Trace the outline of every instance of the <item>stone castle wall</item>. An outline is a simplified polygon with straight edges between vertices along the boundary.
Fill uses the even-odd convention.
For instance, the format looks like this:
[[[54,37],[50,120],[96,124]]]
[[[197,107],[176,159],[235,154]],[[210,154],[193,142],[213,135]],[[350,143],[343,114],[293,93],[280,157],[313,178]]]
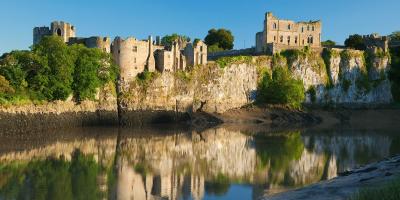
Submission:
[[[121,81],[128,82],[132,81],[134,77],[138,74],[144,71],[147,65],[150,50],[149,49],[149,41],[141,41],[131,37],[132,38],[123,39],[118,37],[113,41],[112,48],[111,46],[113,57],[117,65],[120,67]]]
[[[315,48],[321,47],[321,33],[322,25],[321,21],[300,22],[296,22],[289,20],[282,20],[275,17],[272,13],[268,12],[265,17],[264,26],[264,30],[256,34],[256,52],[268,52],[274,54],[274,49],[268,49],[268,45],[273,44],[285,45],[289,48],[290,47],[300,47],[309,46]]]
[[[69,45],[78,44],[82,44],[89,48],[96,48],[100,49],[104,52],[110,53],[111,49],[110,48],[111,44],[110,42],[110,38],[108,37],[92,36],[94,37],[84,38],[79,38],[73,37],[75,38],[70,38],[68,43]]]

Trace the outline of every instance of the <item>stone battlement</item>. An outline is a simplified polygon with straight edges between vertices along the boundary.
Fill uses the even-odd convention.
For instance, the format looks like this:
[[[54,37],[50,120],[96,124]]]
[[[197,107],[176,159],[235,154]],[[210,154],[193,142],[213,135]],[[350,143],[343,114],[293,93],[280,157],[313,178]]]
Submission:
[[[389,50],[389,38],[386,36],[381,36],[378,34],[372,34],[370,35],[364,35],[363,38],[367,51],[368,50],[375,52],[377,48],[379,48],[385,52],[388,52]]]

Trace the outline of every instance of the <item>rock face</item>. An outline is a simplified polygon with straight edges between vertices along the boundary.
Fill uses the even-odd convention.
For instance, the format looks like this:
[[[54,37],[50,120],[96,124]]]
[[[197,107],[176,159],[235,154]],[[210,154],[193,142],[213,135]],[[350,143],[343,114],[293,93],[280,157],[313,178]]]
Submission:
[[[378,57],[374,57],[372,61],[367,61],[362,51],[349,50],[341,51],[332,49],[331,52],[331,56],[327,64],[331,70],[328,74],[331,81],[331,87],[322,87],[322,85],[318,85],[317,88],[316,103],[352,104],[386,104],[392,101],[391,89],[387,74],[390,68],[388,56]],[[312,103],[309,98],[307,103]]]
[[[35,105],[36,104],[31,104],[7,106],[0,106],[0,125],[3,130],[14,131],[20,131],[43,128],[68,127],[87,125],[114,125],[118,124],[117,101],[114,86],[111,84],[99,89],[96,100],[92,101],[87,100],[77,103],[71,100],[63,101],[46,102],[46,103]],[[5,132],[7,131],[0,131],[0,134]]]
[[[166,72],[162,74],[157,74],[147,83],[143,83],[139,81],[135,81],[122,91],[121,106],[127,111],[149,110],[156,111],[189,112],[200,111],[221,113],[230,109],[237,108],[247,104],[251,102],[257,87],[258,74],[256,65],[243,63],[239,64],[233,64],[222,69],[214,64],[195,68],[192,72],[188,73],[183,72],[179,73],[172,73]]]
[[[361,51],[332,49],[321,54],[312,52],[289,56],[277,63],[273,61],[275,57],[263,56],[233,62],[222,68],[215,64],[195,67],[191,72],[171,73],[165,73],[156,75],[146,82],[134,81],[123,89],[122,108],[129,111],[147,110],[157,111],[186,112],[190,113],[199,110],[216,113],[221,113],[234,108],[239,108],[254,101],[257,89],[257,84],[261,71],[265,70],[270,71],[275,67],[287,65],[293,76],[303,81],[304,86],[307,93],[305,103],[312,104],[334,104],[365,105],[386,104],[392,101],[391,89],[387,74],[390,68],[389,55],[383,55],[367,54]],[[314,94],[309,91],[313,88]]]

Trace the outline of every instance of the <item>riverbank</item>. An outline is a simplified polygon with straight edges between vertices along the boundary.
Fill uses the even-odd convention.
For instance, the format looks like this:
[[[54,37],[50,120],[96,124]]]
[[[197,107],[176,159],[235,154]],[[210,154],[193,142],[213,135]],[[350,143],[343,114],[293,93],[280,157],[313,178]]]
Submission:
[[[222,114],[213,115],[220,119],[225,124],[231,125],[235,124],[239,126],[258,125],[272,129],[288,127],[289,128],[306,128],[316,130],[321,130],[340,127],[348,129],[348,128],[361,130],[366,129],[370,130],[377,129],[387,129],[392,130],[400,127],[400,109],[396,108],[374,108],[346,109],[342,108],[338,109],[306,108],[303,110],[294,110],[284,106],[268,106],[264,107],[252,106],[249,106],[238,109],[230,110]]]
[[[306,200],[310,199],[317,200],[345,200],[350,198],[358,191],[363,188],[369,188],[367,187],[375,188],[383,185],[393,180],[400,175],[400,155],[383,161],[370,164],[355,170],[344,172],[340,176],[333,179],[308,186],[307,187],[263,198],[266,200]]]
[[[151,126],[155,124],[179,124],[193,127],[197,129],[204,129],[223,124],[228,127],[241,128],[252,128],[259,127],[263,130],[277,131],[281,130],[298,129],[309,128],[307,129],[321,130],[340,127],[347,129],[366,129],[370,130],[377,129],[389,129],[391,130],[400,128],[400,109],[396,108],[352,109],[347,109],[341,108],[337,109],[307,108],[301,110],[293,109],[283,106],[263,106],[249,105],[241,108],[229,110],[223,113],[190,112],[165,111],[159,110],[125,111],[121,112],[119,119],[116,106],[106,105],[88,101],[78,104],[71,102],[55,102],[42,105],[30,105],[7,107],[0,108],[0,126],[4,131],[13,132],[13,130],[36,129],[41,129],[63,127],[104,126],[117,126],[140,127]]]

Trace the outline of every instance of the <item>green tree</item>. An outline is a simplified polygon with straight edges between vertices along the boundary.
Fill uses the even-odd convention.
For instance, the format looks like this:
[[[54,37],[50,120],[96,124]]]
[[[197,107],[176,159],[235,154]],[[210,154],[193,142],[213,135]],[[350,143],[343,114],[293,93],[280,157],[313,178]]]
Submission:
[[[210,53],[211,52],[219,50],[229,50],[233,49],[234,45],[234,37],[231,32],[230,30],[224,29],[212,29],[208,31],[208,35],[205,38],[205,42],[208,46],[213,47],[210,49]]]
[[[86,156],[82,154],[79,150],[78,150],[73,153],[72,158],[70,169],[72,184],[72,192],[75,200],[82,200],[99,199],[99,192],[97,186],[97,178],[99,167],[95,160],[94,160],[93,156]]]
[[[39,44],[33,46],[33,52],[42,58],[43,60],[41,67],[38,72],[34,79],[37,88],[39,92],[45,96],[49,100],[66,100],[68,96],[72,93],[72,89],[74,65],[74,56],[68,47],[60,37],[56,36],[50,36],[48,37],[44,37]]]
[[[172,46],[173,42],[175,42],[177,40],[182,39],[184,41],[188,41],[188,43],[191,39],[187,36],[183,35],[176,34],[178,33],[173,33],[172,35],[168,35],[164,36],[161,40],[161,44],[168,47]]]
[[[87,99],[94,99],[96,92],[97,88],[99,88],[101,84],[98,74],[102,64],[101,62],[102,58],[102,52],[98,49],[91,49],[87,48],[82,45],[74,45],[74,53],[78,54],[75,64],[75,69],[73,75],[73,80],[74,80],[72,88],[73,88],[75,98],[80,101]]]
[[[44,37],[40,43],[32,47],[32,51],[15,51],[5,54],[0,57],[0,75],[4,77],[15,92],[11,95],[2,95],[2,101],[15,102],[21,100],[46,100],[50,101],[57,100],[64,100],[72,94],[74,95],[75,99],[79,101],[87,99],[94,99],[97,89],[106,84],[115,83],[118,75],[118,67],[113,61],[110,54],[105,53],[98,49],[90,48],[80,45],[67,46],[61,38],[57,36]]]
[[[273,71],[272,76],[267,72],[262,73],[262,78],[258,85],[258,92],[257,101],[260,103],[282,104],[286,104],[296,108],[300,107],[305,98],[305,92],[303,84],[301,80],[296,79],[292,77],[289,71],[286,67],[275,67]]]
[[[358,50],[364,50],[366,49],[364,41],[362,36],[357,34],[353,34],[355,35],[350,35],[345,41],[345,46],[349,48],[352,48]]]
[[[327,41],[323,41],[322,44],[321,42],[322,46],[327,47],[334,47],[336,44],[337,43],[331,40],[325,40]]]
[[[9,82],[5,77],[0,75],[0,97],[6,95],[6,94],[10,94],[14,93],[14,89],[10,86]]]
[[[212,52],[210,53],[215,52],[223,51],[225,50],[221,48],[217,45],[219,44],[213,44],[215,45],[208,46],[208,52]]]
[[[0,74],[6,78],[9,82],[11,86],[15,89],[21,89],[24,87],[26,87],[25,76],[26,78],[26,73],[22,68],[21,64],[20,64],[17,62],[11,62],[0,66]],[[9,56],[6,62],[10,61],[10,60]]]
[[[391,34],[388,36],[393,40],[400,40],[400,31],[396,31]]]

